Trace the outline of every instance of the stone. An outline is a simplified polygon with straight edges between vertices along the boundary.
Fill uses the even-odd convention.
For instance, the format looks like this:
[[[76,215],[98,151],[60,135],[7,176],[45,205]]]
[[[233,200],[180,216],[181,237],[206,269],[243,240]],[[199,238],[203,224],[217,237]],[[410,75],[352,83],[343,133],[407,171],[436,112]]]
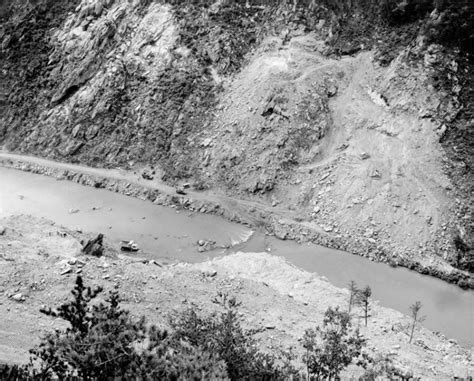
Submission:
[[[338,91],[338,87],[335,84],[331,83],[331,84],[327,86],[326,91],[327,96],[330,98],[336,95]]]
[[[211,277],[211,278],[216,276],[217,275],[217,271],[215,270],[207,270],[209,271],[205,271],[204,270],[203,275],[207,277]]]
[[[154,177],[151,171],[147,169],[144,169],[142,173],[141,174],[142,178],[148,180],[153,180],[154,178]]]
[[[75,257],[71,258],[68,260],[68,264],[71,265],[76,265],[77,261],[77,258],[73,258]]]
[[[381,178],[381,176],[378,170],[377,169],[373,169],[370,173],[370,177],[375,178]]]
[[[83,128],[81,124],[78,124],[73,128],[72,133],[73,138],[82,138],[83,134],[84,136]]]
[[[371,157],[370,156],[368,153],[364,152],[363,151],[360,155],[360,158],[363,160],[365,160]]]
[[[18,293],[16,294],[12,296],[11,295],[11,299],[17,302],[21,302],[25,300],[24,296],[20,293]]]
[[[0,236],[5,235],[6,231],[6,228],[4,226],[0,226]]]
[[[103,252],[104,252],[103,241],[103,234],[99,234],[95,239],[89,240],[86,244],[82,249],[82,253],[97,256],[102,256]]]
[[[71,272],[72,270],[72,268],[70,267],[65,268],[63,271],[61,271],[60,275],[65,275]]]
[[[284,240],[287,238],[288,234],[288,233],[285,229],[285,228],[280,225],[276,225],[274,229],[274,233],[276,237],[282,240]]]
[[[75,214],[79,212],[80,210],[76,208],[72,208],[67,211],[71,214]]]
[[[206,140],[205,138],[201,144],[202,147],[208,147],[210,146],[212,142],[212,138],[206,138]]]
[[[149,263],[155,265],[159,267],[163,267],[162,265],[154,260],[150,260]]]

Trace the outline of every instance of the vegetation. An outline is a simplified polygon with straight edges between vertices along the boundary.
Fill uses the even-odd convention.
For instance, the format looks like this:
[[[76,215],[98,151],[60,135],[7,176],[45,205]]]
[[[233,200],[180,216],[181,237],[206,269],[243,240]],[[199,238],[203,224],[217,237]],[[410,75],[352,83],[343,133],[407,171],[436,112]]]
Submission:
[[[120,308],[120,297],[116,287],[103,302],[97,302],[95,298],[102,292],[101,288],[86,287],[79,275],[72,291],[73,298],[56,309],[42,309],[46,315],[62,319],[68,323],[67,329],[48,333],[31,352],[31,362],[24,366],[0,365],[0,380],[41,380],[64,379],[90,380],[129,379],[149,380],[153,379],[174,380],[228,379],[235,380],[337,379],[342,371],[353,362],[366,368],[374,361],[361,351],[366,342],[357,329],[352,331],[350,315],[336,307],[327,309],[322,326],[307,330],[301,342],[305,351],[302,359],[306,367],[306,372],[296,367],[292,362],[298,358],[291,350],[278,353],[261,353],[253,336],[255,332],[241,327],[237,311],[239,304],[234,298],[222,293],[213,301],[221,305],[222,312],[209,315],[199,315],[194,307],[170,317],[171,331],[161,330],[147,322],[145,318],[133,319],[128,311]]]
[[[303,346],[306,351],[303,360],[307,368],[307,372],[311,379],[338,379],[341,371],[352,363],[353,359],[358,357],[361,353],[362,346],[365,344],[365,339],[361,337],[358,330],[351,332],[350,316],[347,312],[341,311],[337,307],[334,309],[330,308],[326,311],[322,327],[307,330],[303,338]]]
[[[365,359],[366,364],[364,368],[365,370],[363,374],[359,379],[359,381],[374,381],[382,379],[397,380],[401,380],[406,381],[414,379],[412,371],[406,371],[404,372],[398,369],[393,365],[393,361],[391,357],[387,355],[380,355],[380,354],[371,359],[368,355]]]
[[[350,315],[352,307],[355,303],[359,292],[359,290],[357,286],[355,281],[351,280],[348,286],[349,292],[348,312]]]
[[[200,348],[204,351],[220,359],[225,363],[228,377],[232,380],[253,379],[285,379],[283,372],[275,364],[275,356],[261,353],[257,348],[256,343],[252,338],[252,332],[242,329],[237,315],[235,299],[231,298],[224,306],[226,312],[209,316],[199,316],[194,308],[189,309],[171,322],[174,330],[173,339],[178,342],[183,341],[196,348]]]
[[[17,379],[36,379],[40,380],[61,379],[97,380],[138,378],[143,379],[162,379],[167,380],[221,378],[226,378],[225,364],[211,354],[169,340],[168,333],[146,323],[144,318],[137,320],[132,319],[129,312],[119,307],[119,296],[117,290],[111,292],[105,303],[93,304],[92,302],[102,290],[85,287],[81,277],[78,277],[72,293],[74,299],[62,305],[56,311],[42,310],[45,314],[61,318],[69,323],[69,327],[64,331],[58,331],[45,335],[39,346],[31,350],[32,360],[28,366],[21,368],[15,367],[3,370],[4,374],[16,375]]]
[[[411,343],[413,338],[414,332],[417,324],[421,323],[425,318],[425,317],[420,315],[420,311],[422,307],[421,301],[417,301],[409,307],[412,320],[410,331],[410,335],[409,342]]]
[[[367,326],[369,311],[370,313],[370,298],[372,294],[371,288],[367,285],[366,287],[358,292],[357,298],[357,302],[361,307],[363,311],[364,314],[365,326]]]

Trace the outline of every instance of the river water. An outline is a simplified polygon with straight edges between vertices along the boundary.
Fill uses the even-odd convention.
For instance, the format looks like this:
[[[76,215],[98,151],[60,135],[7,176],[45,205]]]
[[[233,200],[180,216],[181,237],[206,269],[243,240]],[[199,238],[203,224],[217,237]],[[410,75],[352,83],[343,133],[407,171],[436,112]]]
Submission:
[[[408,306],[419,299],[423,304],[423,312],[427,317],[424,324],[427,328],[440,332],[467,347],[474,347],[474,292],[466,291],[442,281],[401,268],[393,268],[384,264],[370,262],[365,258],[311,244],[300,245],[290,241],[282,241],[256,231],[248,241],[252,231],[248,228],[225,220],[220,217],[176,210],[107,191],[83,186],[67,181],[58,181],[53,178],[4,168],[0,168],[0,217],[22,213],[48,218],[71,229],[104,233],[109,241],[116,245],[122,239],[135,240],[142,249],[140,256],[152,257],[170,262],[176,261],[199,262],[215,256],[231,253],[236,251],[257,252],[270,249],[273,254],[281,256],[302,269],[325,276],[332,284],[344,288],[351,279],[361,286],[370,285],[375,299],[379,300],[381,305],[408,313]],[[206,253],[198,253],[196,242],[200,239],[216,241],[216,246],[236,245],[228,250],[219,249]]]

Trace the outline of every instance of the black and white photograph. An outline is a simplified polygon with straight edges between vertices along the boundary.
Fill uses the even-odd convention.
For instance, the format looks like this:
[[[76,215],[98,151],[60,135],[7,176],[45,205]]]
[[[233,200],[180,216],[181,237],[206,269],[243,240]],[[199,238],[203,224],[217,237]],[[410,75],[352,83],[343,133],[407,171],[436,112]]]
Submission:
[[[210,380],[283,381],[474,380],[474,0],[0,0],[0,381],[97,381]]]

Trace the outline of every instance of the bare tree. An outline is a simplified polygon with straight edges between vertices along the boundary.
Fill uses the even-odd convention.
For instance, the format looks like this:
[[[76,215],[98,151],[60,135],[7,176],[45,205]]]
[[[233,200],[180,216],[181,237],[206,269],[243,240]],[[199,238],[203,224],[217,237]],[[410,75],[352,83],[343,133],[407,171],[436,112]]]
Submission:
[[[349,299],[348,312],[350,315],[352,306],[355,304],[356,300],[359,290],[357,286],[355,281],[351,280],[348,285],[349,293]]]
[[[415,328],[416,328],[417,323],[421,323],[425,320],[425,316],[421,316],[420,311],[422,307],[422,303],[419,301],[417,301],[409,307],[411,315],[412,321],[410,331],[410,336],[409,343],[411,343],[413,338]]]
[[[372,293],[371,289],[368,285],[366,287],[358,292],[357,302],[361,307],[364,313],[365,322],[365,326],[367,326],[368,316],[370,309],[370,300],[369,300]]]

